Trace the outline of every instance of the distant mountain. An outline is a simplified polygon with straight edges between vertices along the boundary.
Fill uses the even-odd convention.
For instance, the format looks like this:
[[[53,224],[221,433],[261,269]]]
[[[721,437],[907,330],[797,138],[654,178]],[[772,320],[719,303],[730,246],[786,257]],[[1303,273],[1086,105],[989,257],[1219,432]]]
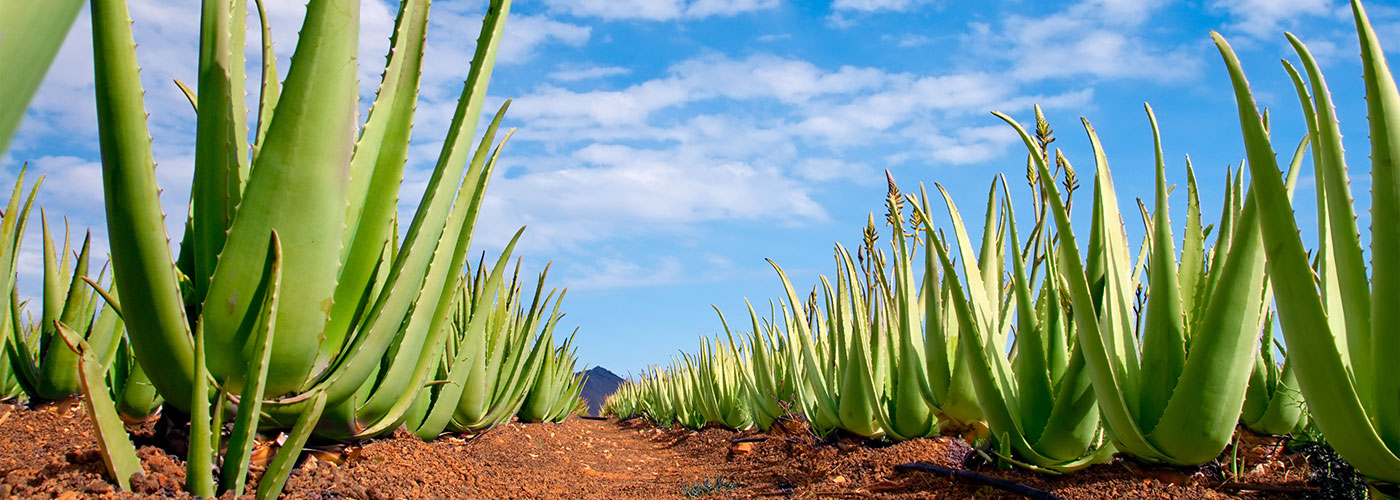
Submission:
[[[581,396],[589,405],[588,415],[599,416],[603,404],[607,397],[614,393],[623,381],[621,377],[602,367],[595,367],[586,371],[587,377],[581,392]]]

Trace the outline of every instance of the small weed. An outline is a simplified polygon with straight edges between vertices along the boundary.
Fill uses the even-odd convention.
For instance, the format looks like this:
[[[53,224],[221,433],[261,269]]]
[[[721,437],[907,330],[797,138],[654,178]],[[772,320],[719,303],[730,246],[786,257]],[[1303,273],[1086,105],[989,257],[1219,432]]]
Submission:
[[[741,485],[735,482],[730,481],[722,477],[718,477],[711,480],[709,479],[698,481],[688,486],[682,487],[682,493],[689,498],[696,498],[704,496],[716,491],[734,489],[738,489]]]
[[[1320,487],[1319,498],[1354,499],[1363,499],[1367,496],[1365,483],[1350,465],[1322,440],[1316,439],[1311,441],[1303,440],[1294,441],[1292,447],[1306,457],[1310,470],[1308,480],[1309,485]]]

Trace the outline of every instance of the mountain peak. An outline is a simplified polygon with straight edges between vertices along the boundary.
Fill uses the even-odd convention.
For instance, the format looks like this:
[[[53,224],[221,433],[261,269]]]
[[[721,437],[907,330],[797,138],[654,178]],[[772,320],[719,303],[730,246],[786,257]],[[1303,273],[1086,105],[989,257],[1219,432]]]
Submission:
[[[596,366],[584,372],[587,377],[581,392],[581,397],[587,402],[589,415],[598,416],[602,406],[607,397],[614,393],[623,381],[621,377],[601,366]]]

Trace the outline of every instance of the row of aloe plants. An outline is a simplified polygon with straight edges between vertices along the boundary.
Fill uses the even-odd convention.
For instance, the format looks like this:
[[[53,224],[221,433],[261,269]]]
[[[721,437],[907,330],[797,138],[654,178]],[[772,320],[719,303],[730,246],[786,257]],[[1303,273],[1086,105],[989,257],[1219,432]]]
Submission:
[[[261,82],[253,124],[244,97],[247,0],[201,2],[199,77],[193,88],[180,84],[196,111],[195,163],[190,208],[178,254],[172,254],[160,201],[130,18],[125,0],[91,0],[98,119],[111,266],[94,274],[87,240],[70,261],[70,241],[57,250],[44,220],[45,278],[40,319],[29,318],[15,288],[17,258],[37,183],[25,198],[22,175],[0,223],[0,289],[11,301],[0,310],[4,347],[0,363],[0,396],[44,402],[82,393],[111,476],[124,490],[141,467],[122,421],[140,421],[160,411],[189,416],[188,490],[195,495],[243,494],[257,432],[291,432],[261,479],[258,498],[278,496],[304,444],[314,435],[343,441],[383,435],[403,425],[425,440],[447,432],[481,432],[514,418],[527,422],[559,422],[583,409],[572,338],[555,342],[563,292],[544,292],[546,273],[541,272],[529,303],[518,263],[508,279],[517,233],[493,265],[469,266],[465,260],[485,190],[509,131],[497,144],[496,137],[509,100],[498,110],[475,148],[473,143],[510,0],[490,1],[469,73],[442,149],[416,211],[401,215],[397,209],[418,92],[429,9],[428,0],[401,1],[379,90],[362,125],[358,120],[359,0],[311,0],[285,80],[280,80],[263,3],[253,2],[261,30]],[[44,60],[20,66],[23,84],[48,66]],[[7,103],[4,138],[14,131]]]
[[[870,438],[913,439],[985,421],[992,451],[1008,461],[1051,473],[1070,472],[1123,453],[1153,463],[1194,466],[1220,457],[1239,423],[1261,433],[1286,434],[1311,424],[1369,481],[1373,497],[1395,497],[1400,477],[1400,377],[1386,375],[1400,357],[1400,272],[1400,114],[1400,96],[1363,7],[1352,2],[1361,45],[1371,132],[1372,228],[1369,278],[1364,261],[1334,107],[1318,65],[1303,44],[1289,34],[1305,72],[1283,63],[1297,90],[1308,130],[1284,172],[1278,168],[1265,114],[1259,113],[1231,46],[1213,34],[1229,69],[1240,110],[1249,174],[1226,172],[1222,213],[1215,224],[1205,225],[1194,168],[1186,162],[1186,222],[1174,227],[1167,202],[1172,191],[1155,118],[1147,107],[1156,153],[1153,199],[1138,204],[1144,234],[1134,256],[1106,157],[1093,127],[1085,120],[1094,166],[1088,233],[1070,223],[1078,179],[1038,108],[1031,133],[1005,114],[994,113],[1014,129],[1026,146],[1033,225],[1018,225],[1010,188],[1001,176],[994,180],[987,201],[979,248],[948,192],[939,187],[951,236],[932,221],[933,203],[926,191],[902,196],[891,179],[886,214],[891,238],[880,246],[873,216],[856,256],[837,244],[835,280],[824,277],[804,301],[775,263],[786,293],[763,319],[751,309],[748,331],[704,341],[698,355],[685,354],[623,386],[604,408],[621,417],[645,416],[664,424],[768,429],[778,417],[801,417],[820,435],[838,430]],[[1290,210],[1295,184],[1310,150],[1316,183],[1318,245],[1309,253]]]

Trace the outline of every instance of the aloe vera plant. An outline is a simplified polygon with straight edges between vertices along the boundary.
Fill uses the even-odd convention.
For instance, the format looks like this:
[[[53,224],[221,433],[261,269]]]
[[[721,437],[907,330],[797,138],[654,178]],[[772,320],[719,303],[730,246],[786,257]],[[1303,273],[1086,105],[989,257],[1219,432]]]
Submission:
[[[61,248],[56,247],[46,220],[42,220],[44,247],[44,282],[41,313],[39,322],[13,326],[13,341],[22,355],[11,358],[22,385],[26,386],[32,400],[47,401],[62,399],[77,393],[79,389],[78,356],[58,337],[57,326],[59,321],[71,326],[106,358],[107,353],[115,350],[121,338],[120,322],[110,307],[103,308],[105,316],[95,323],[93,317],[100,305],[96,292],[82,281],[89,271],[90,235],[85,239],[74,260],[70,240],[66,234]],[[33,335],[26,334],[24,330],[36,330]]]
[[[1187,230],[1182,247],[1190,250],[1178,261],[1167,209],[1167,188],[1159,134],[1149,106],[1148,113],[1157,146],[1157,178],[1154,208],[1149,217],[1149,235],[1140,260],[1146,264],[1147,300],[1137,327],[1132,302],[1139,276],[1128,256],[1128,247],[1107,162],[1094,129],[1084,121],[1095,156],[1094,212],[1087,254],[1082,257],[1062,196],[1055,190],[1049,190],[1049,207],[1057,225],[1062,267],[1081,346],[1108,434],[1118,450],[1149,461],[1183,465],[1200,464],[1215,458],[1229,442],[1242,407],[1257,340],[1265,288],[1264,255],[1258,231],[1258,204],[1250,192],[1242,193],[1243,207],[1231,230],[1218,233],[1218,243],[1205,278],[1198,277],[1194,249],[1202,248],[1200,232]],[[996,113],[1020,134],[1041,176],[1051,176],[1043,151],[1030,134],[1008,116]],[[1192,307],[1185,307],[1182,297],[1193,297]],[[1301,161],[1301,148],[1293,164]]]
[[[953,223],[955,241],[962,257],[962,274],[968,282],[966,293],[960,284],[952,288],[951,308],[961,325],[961,353],[970,370],[977,397],[994,442],[994,451],[1002,458],[1036,470],[1059,473],[1072,471],[1109,460],[1116,449],[1105,440],[1083,352],[1076,341],[1074,322],[1066,308],[1052,236],[1045,226],[1045,210],[1040,210],[1031,238],[1022,246],[1006,184],[999,176],[990,190],[980,254],[973,254],[968,232],[950,195],[939,186]],[[1055,178],[1044,174],[1032,183],[1040,200],[1047,200],[1046,190],[1055,190]],[[957,276],[957,271],[942,244],[932,247],[948,276]],[[1012,271],[1009,286],[1002,286],[999,269],[1009,246]],[[1031,275],[1039,275],[1043,265],[1044,277],[1038,293],[1033,300]],[[924,214],[930,212],[926,193],[915,207]],[[1073,172],[1061,155],[1058,162],[1069,177]],[[998,184],[1007,198],[998,201]]]
[[[796,400],[794,374],[787,360],[791,349],[784,335],[777,333],[776,308],[767,319],[762,320],[747,301],[751,330],[738,343],[719,309],[715,308],[725,329],[731,356],[737,360],[739,375],[746,396],[750,419],[759,429],[767,431],[780,419],[794,415]],[[628,410],[618,415],[634,413]]]
[[[33,385],[24,383],[34,378],[20,372],[31,364],[36,349],[21,348],[22,345],[37,347],[37,342],[32,342],[34,331],[25,329],[20,322],[20,306],[14,278],[18,260],[18,252],[23,238],[25,226],[34,198],[43,179],[37,180],[26,198],[23,193],[25,172],[21,170],[5,209],[0,215],[0,293],[11,298],[8,305],[0,308],[0,344],[0,399],[18,398],[32,391]]]
[[[312,0],[285,81],[279,82],[261,3],[256,4],[263,27],[262,82],[255,127],[244,122],[244,2],[203,2],[194,177],[190,212],[178,259],[172,258],[165,233],[126,6],[121,0],[92,0],[94,56],[105,197],[113,263],[134,354],[167,402],[190,413],[195,427],[191,458],[191,485],[197,494],[213,495],[204,470],[218,433],[205,438],[204,431],[220,428],[225,398],[239,400],[231,455],[244,457],[254,428],[297,424],[292,437],[304,439],[323,411],[354,418],[358,409],[337,409],[364,386],[398,338],[442,330],[454,288],[448,282],[462,266],[490,170],[482,146],[472,155],[473,138],[510,1],[491,1],[467,79],[441,153],[416,212],[403,219],[395,212],[416,98],[428,12],[427,0],[405,0],[400,6],[383,81],[364,126],[356,132],[359,2],[355,0]],[[410,409],[427,369],[392,369],[375,383],[387,400],[370,423],[395,422]],[[428,342],[398,345],[397,352],[409,359],[430,358],[438,347]],[[235,461],[225,460],[223,487],[240,488]],[[285,463],[274,462],[274,472],[289,472],[296,446],[286,446]],[[410,221],[401,244],[391,233],[398,220]],[[277,481],[265,481],[259,495],[274,495]]]
[[[793,372],[801,374],[796,390],[811,428],[821,436],[838,429],[865,437],[879,437],[885,434],[876,414],[880,409],[877,391],[886,387],[887,369],[883,333],[871,327],[867,292],[857,276],[857,265],[848,250],[838,244],[836,248],[838,267],[837,280],[834,286],[823,277],[822,285],[825,308],[812,304],[813,320],[809,323],[793,305],[787,322],[789,341],[796,347],[789,359]],[[783,270],[770,260],[783,283],[789,304],[802,304]]]
[[[1294,363],[1298,385],[1307,400],[1312,419],[1332,447],[1368,480],[1374,498],[1400,497],[1400,383],[1400,378],[1384,374],[1400,356],[1400,316],[1400,227],[1393,222],[1400,216],[1400,165],[1395,155],[1400,149],[1400,96],[1377,37],[1359,0],[1351,3],[1360,44],[1371,140],[1372,210],[1370,280],[1367,274],[1353,208],[1336,110],[1320,68],[1304,44],[1292,35],[1287,36],[1300,57],[1310,85],[1289,65],[1284,66],[1297,87],[1313,148],[1318,200],[1318,273],[1313,272],[1297,223],[1287,209],[1267,210],[1258,214],[1283,335],[1290,349],[1289,363]],[[1212,34],[1231,75],[1255,192],[1262,203],[1277,207],[1290,206],[1285,187],[1272,172],[1278,171],[1267,127],[1261,118],[1239,61],[1223,36]]]
[[[574,374],[577,363],[576,349],[573,345],[573,334],[550,354],[546,357],[537,377],[531,385],[517,414],[521,422],[561,422],[575,412],[586,376],[582,373]]]
[[[503,277],[513,246],[512,242],[488,274],[480,265],[474,277],[469,273],[459,280],[447,342],[430,366],[444,384],[436,384],[419,394],[419,410],[408,426],[422,439],[431,439],[445,431],[477,433],[503,423],[520,411],[529,393],[555,354],[553,331],[562,315],[559,311],[562,295],[543,291],[548,268],[540,274],[534,294],[528,306],[524,303],[518,265],[514,277],[507,283]]]

